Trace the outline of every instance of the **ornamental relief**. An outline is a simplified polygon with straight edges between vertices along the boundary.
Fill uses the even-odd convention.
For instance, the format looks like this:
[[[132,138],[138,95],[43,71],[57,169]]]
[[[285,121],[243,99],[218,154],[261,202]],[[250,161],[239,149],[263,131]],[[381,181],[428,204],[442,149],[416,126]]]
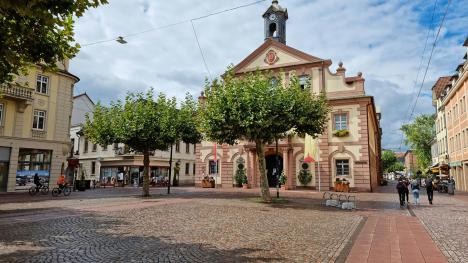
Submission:
[[[278,55],[277,55],[276,51],[272,50],[270,50],[266,53],[264,61],[268,64],[271,65],[275,64],[279,59]]]

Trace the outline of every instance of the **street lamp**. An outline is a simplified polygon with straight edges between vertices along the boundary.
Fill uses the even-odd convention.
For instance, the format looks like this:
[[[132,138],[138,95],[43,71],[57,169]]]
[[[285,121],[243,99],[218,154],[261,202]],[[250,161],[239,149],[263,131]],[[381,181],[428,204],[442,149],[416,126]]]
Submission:
[[[122,36],[118,36],[120,37],[117,37],[116,41],[121,44],[126,44],[127,42]]]

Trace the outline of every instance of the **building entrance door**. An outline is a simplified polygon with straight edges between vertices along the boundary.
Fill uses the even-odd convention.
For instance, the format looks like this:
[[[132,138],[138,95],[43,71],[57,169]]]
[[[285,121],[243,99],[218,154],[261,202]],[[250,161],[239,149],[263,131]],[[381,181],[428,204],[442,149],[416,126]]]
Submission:
[[[8,174],[9,166],[10,154],[11,148],[7,147],[0,147],[0,192],[6,192],[7,190]]]
[[[277,179],[282,171],[283,169],[283,160],[281,156],[278,156],[278,162],[279,160],[278,169],[277,171],[276,160],[276,155],[270,155],[265,157],[266,163],[268,182],[269,187],[276,187],[277,183]]]
[[[8,173],[9,167],[9,163],[7,162],[0,162],[0,192],[6,192],[7,190]]]

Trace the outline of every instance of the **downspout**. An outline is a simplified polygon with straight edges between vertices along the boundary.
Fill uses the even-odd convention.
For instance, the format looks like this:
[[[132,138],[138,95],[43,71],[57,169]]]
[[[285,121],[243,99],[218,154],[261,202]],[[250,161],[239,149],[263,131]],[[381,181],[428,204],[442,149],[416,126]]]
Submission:
[[[371,146],[370,148],[369,130],[369,117],[368,119],[369,113],[369,106],[372,104],[368,103],[366,106],[366,111],[367,133],[368,153],[369,174],[371,176],[369,177],[370,183],[370,192],[373,192],[372,180],[371,165],[371,156],[370,152]]]

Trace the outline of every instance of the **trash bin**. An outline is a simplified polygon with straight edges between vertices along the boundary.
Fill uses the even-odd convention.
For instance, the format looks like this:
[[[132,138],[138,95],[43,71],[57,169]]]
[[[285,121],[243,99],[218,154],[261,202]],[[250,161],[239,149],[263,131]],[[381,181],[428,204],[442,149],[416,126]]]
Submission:
[[[454,187],[454,183],[453,182],[449,182],[448,184],[447,182],[447,190],[448,194],[453,195],[454,195],[454,189],[455,191]]]

